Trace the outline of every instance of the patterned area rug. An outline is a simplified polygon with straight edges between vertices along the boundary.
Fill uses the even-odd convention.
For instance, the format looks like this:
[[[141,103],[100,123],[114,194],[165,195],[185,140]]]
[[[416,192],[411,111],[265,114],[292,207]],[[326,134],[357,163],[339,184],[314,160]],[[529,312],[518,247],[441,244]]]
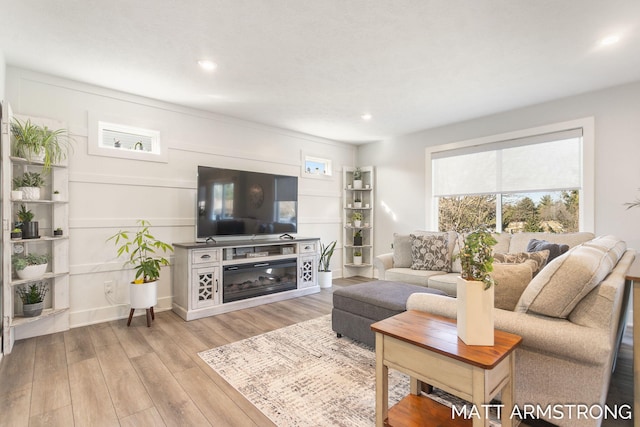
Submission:
[[[375,422],[375,353],[371,348],[345,337],[338,339],[331,328],[331,316],[327,315],[321,317],[199,353],[201,358],[277,425],[282,427],[297,426],[373,426]],[[389,405],[395,404],[409,392],[409,377],[394,370],[389,370]],[[431,398],[449,406],[464,404],[451,396],[436,389]],[[491,426],[500,426],[499,422],[492,420]]]

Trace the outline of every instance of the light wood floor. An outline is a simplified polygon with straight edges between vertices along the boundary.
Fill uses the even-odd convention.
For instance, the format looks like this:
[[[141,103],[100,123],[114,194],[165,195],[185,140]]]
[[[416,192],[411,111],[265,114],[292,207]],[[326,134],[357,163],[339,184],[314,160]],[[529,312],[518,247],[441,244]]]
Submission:
[[[330,313],[332,305],[332,290],[367,279],[334,279],[334,288],[324,289],[317,294],[188,322],[169,311],[156,314],[156,319],[151,328],[147,328],[144,316],[135,317],[130,327],[126,327],[126,319],[74,329],[65,332],[16,342],[13,352],[4,358],[0,367],[0,426],[28,426],[274,426],[271,422],[231,387],[197,356],[198,352]],[[610,402],[632,402],[631,335],[628,330],[609,395]],[[632,426],[631,420],[627,423],[603,423],[604,426]]]

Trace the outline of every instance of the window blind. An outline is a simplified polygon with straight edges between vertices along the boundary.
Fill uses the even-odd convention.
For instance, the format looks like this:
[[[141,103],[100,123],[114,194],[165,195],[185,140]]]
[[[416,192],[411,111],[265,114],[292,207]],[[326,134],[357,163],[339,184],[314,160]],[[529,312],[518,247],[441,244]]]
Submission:
[[[539,191],[552,191],[580,189],[582,177],[582,128],[558,132],[432,153],[432,171],[433,195],[437,197],[503,193],[517,193]]]

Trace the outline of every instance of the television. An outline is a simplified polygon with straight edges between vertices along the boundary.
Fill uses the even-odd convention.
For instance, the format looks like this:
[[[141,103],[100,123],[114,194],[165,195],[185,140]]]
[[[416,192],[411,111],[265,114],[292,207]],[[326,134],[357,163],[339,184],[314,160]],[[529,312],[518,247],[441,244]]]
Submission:
[[[209,238],[240,236],[261,236],[297,233],[297,223],[298,177],[203,166],[198,166],[197,187],[197,202],[196,241],[205,241]]]

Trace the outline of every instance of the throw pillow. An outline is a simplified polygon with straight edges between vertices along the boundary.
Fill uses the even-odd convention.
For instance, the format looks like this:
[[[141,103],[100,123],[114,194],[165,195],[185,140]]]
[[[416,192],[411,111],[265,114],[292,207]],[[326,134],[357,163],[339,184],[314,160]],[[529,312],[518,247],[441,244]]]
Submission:
[[[505,310],[513,311],[516,307],[519,300],[522,294],[532,279],[534,269],[538,268],[538,262],[532,259],[528,259],[520,263],[494,263],[494,269],[491,275],[495,281],[494,300],[494,307]]]
[[[573,248],[564,256],[558,257],[552,261],[532,280],[523,293],[518,303],[515,311],[522,312],[529,312],[559,318],[567,318],[578,303],[608,275],[617,263],[618,255],[625,244],[617,239],[598,239],[597,244],[587,242]]]
[[[544,251],[533,252],[505,253],[496,253],[493,255],[495,263],[500,263],[517,264],[522,263],[528,260],[531,260],[535,262],[533,273],[533,277],[546,265],[549,254],[549,250],[542,250]]]
[[[410,234],[411,242],[411,250],[412,260],[411,269],[418,270],[443,271],[449,271],[451,267],[451,257],[449,251],[449,243],[446,235],[418,235]]]
[[[412,262],[411,253],[411,240],[409,235],[401,235],[394,232],[393,251],[393,268],[407,268],[411,267]]]
[[[531,239],[528,244],[526,250],[528,252],[535,252],[539,251],[548,250],[549,254],[547,261],[548,263],[557,257],[565,253],[569,250],[569,246],[565,244],[559,244],[551,243],[545,240]]]

